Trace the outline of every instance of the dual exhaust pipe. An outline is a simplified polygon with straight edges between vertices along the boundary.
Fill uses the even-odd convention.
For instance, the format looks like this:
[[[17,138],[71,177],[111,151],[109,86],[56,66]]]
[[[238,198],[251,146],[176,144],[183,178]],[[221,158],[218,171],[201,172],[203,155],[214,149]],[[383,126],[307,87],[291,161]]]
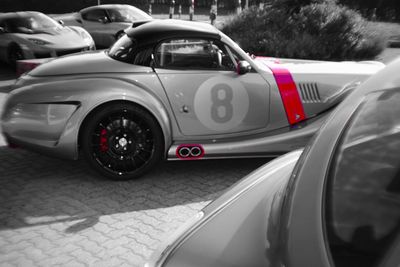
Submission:
[[[181,145],[177,148],[176,153],[177,157],[181,159],[198,159],[203,157],[204,155],[204,150],[202,146],[200,145]]]

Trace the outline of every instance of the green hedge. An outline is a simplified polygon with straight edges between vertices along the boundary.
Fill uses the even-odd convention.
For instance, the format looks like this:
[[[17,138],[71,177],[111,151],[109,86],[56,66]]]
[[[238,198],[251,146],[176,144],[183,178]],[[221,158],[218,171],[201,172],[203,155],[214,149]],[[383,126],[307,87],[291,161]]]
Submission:
[[[385,49],[387,37],[371,28],[358,12],[336,4],[332,0],[322,3],[314,3],[299,8],[297,12],[291,14],[287,8],[269,7],[261,10],[255,7],[249,9],[234,17],[226,23],[222,30],[240,44],[244,50],[257,55],[265,55],[277,57],[330,60],[361,60],[372,59]]]

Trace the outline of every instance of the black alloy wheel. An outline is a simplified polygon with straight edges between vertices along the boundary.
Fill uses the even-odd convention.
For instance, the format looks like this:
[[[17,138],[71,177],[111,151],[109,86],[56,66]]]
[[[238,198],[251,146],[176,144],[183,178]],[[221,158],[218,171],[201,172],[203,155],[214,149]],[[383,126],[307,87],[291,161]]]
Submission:
[[[82,151],[88,163],[105,176],[115,180],[126,180],[138,177],[145,173],[160,160],[164,149],[162,132],[157,122],[148,112],[137,106],[129,104],[112,104],[114,105],[104,107],[97,111],[93,116],[89,118],[88,123],[84,126],[81,138]]]

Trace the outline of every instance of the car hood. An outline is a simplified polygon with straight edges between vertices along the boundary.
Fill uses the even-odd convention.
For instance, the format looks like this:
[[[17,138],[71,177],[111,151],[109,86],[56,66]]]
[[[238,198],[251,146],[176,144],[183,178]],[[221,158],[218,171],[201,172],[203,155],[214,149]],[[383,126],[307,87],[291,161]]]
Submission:
[[[260,69],[270,72],[270,67],[274,65],[278,65],[290,71],[293,75],[300,74],[309,74],[316,75],[321,74],[362,75],[371,75],[384,68],[385,66],[383,63],[375,61],[360,61],[362,62],[348,61],[338,62],[306,60],[284,59],[273,58],[263,57],[258,57],[254,60]]]
[[[15,36],[26,40],[31,39],[37,39],[45,41],[49,43],[47,46],[52,47],[56,49],[69,49],[77,47],[81,47],[86,45],[86,42],[81,36],[78,32],[68,27],[61,27],[63,28],[56,29],[54,28],[41,30],[34,33],[16,33]]]
[[[106,51],[96,51],[94,52],[86,52],[70,55],[55,59],[39,66],[30,72],[29,75],[34,76],[46,76],[69,75],[89,74],[108,73],[131,73],[136,71],[143,71],[141,67],[115,60],[108,56]]]

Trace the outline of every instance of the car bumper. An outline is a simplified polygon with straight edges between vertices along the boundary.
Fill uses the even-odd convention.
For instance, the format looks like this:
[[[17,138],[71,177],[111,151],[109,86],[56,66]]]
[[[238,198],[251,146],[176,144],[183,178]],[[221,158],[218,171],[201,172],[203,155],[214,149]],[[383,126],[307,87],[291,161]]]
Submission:
[[[4,106],[5,108],[2,115],[1,128],[7,144],[12,147],[19,147],[26,148],[47,154],[69,159],[76,159],[75,143],[69,143],[64,141],[63,136],[68,129],[68,125],[75,112],[79,109],[79,103],[30,103],[18,104],[10,108],[6,102]]]

